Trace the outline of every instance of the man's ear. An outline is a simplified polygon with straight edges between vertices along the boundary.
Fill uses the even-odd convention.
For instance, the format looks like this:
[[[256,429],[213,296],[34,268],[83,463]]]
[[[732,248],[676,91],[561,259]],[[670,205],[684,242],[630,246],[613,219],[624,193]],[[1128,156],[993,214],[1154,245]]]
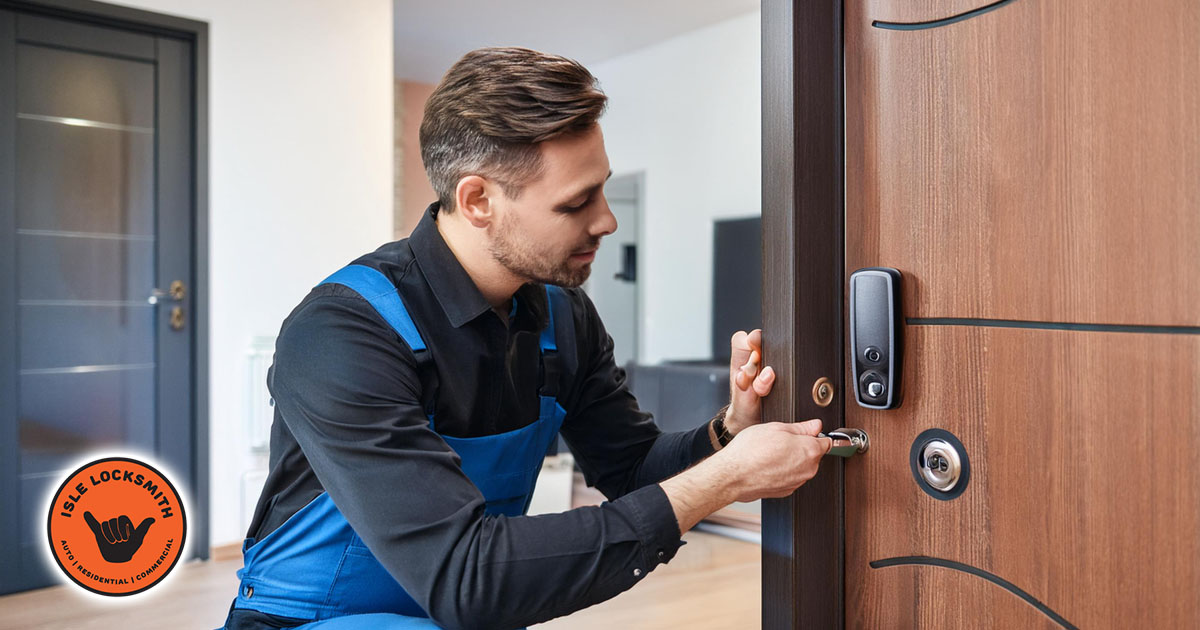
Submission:
[[[459,180],[455,192],[456,210],[475,227],[486,228],[494,218],[493,187],[489,181],[479,175],[466,175]]]

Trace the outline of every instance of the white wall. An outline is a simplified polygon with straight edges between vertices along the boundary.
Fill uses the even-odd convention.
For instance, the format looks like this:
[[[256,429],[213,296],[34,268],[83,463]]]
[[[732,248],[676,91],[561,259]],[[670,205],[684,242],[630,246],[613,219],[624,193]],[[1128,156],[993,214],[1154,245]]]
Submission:
[[[760,12],[750,13],[590,67],[610,99],[609,110],[601,122],[614,175],[645,171],[645,183],[639,268],[642,307],[641,362],[653,363],[666,359],[707,358],[711,351],[712,219],[753,216],[761,213]]]
[[[338,267],[392,239],[392,146],[393,142],[392,7],[391,0],[358,0],[348,3],[315,0],[136,0],[125,5],[209,22],[210,271],[210,471],[211,541],[214,546],[241,540],[245,533],[240,516],[240,476],[261,463],[245,451],[243,425],[247,410],[246,350],[253,336],[276,334],[284,318],[312,287]]]

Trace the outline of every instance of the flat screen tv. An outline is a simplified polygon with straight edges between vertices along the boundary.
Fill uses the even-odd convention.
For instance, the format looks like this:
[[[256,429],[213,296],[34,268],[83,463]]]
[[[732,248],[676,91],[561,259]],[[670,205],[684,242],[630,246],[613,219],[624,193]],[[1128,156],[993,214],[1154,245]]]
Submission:
[[[738,330],[750,330],[761,327],[761,267],[761,217],[714,220],[712,331],[712,356],[714,362],[727,364],[730,358],[730,336]]]

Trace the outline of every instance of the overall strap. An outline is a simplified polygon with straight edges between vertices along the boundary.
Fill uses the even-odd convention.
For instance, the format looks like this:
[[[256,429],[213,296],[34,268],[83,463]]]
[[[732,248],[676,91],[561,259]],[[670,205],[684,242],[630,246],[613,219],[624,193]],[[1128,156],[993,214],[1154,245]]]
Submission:
[[[422,401],[428,415],[432,413],[435,400],[436,382],[436,372],[432,368],[432,357],[401,297],[397,288],[382,272],[368,266],[351,264],[339,270],[319,284],[340,284],[353,290],[366,300],[408,345],[416,358],[424,393]]]
[[[355,291],[372,305],[375,309],[405,341],[415,354],[427,350],[424,342],[395,287],[382,272],[370,267],[352,264],[341,269],[324,280],[321,284],[341,284]]]
[[[547,302],[549,322],[546,328],[541,331],[540,340],[540,348],[542,352],[551,351],[557,351],[555,324],[556,316],[556,310],[561,310],[560,302],[565,300],[565,294],[560,287],[550,285],[545,285],[545,289],[547,297]]]
[[[545,369],[543,381],[543,394],[556,397],[564,389],[566,377],[573,373],[572,366],[574,355],[574,320],[568,296],[561,287],[545,284],[548,310],[548,325],[541,331],[539,343]],[[564,343],[560,351],[559,340]]]

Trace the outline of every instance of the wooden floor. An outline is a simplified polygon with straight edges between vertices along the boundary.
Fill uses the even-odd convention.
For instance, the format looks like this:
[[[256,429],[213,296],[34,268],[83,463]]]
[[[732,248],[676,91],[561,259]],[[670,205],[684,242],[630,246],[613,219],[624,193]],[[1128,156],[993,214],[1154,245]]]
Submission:
[[[550,630],[648,630],[686,628],[693,630],[740,630],[760,628],[760,546],[702,532],[690,532],[684,537],[688,542],[669,565],[660,566],[633,589],[609,601],[535,627]],[[0,598],[0,630],[35,629],[75,629],[169,630],[212,629],[222,624],[236,588],[236,573],[241,560],[213,562],[198,562],[180,566],[165,584],[133,599],[101,598],[72,587],[60,586]]]

